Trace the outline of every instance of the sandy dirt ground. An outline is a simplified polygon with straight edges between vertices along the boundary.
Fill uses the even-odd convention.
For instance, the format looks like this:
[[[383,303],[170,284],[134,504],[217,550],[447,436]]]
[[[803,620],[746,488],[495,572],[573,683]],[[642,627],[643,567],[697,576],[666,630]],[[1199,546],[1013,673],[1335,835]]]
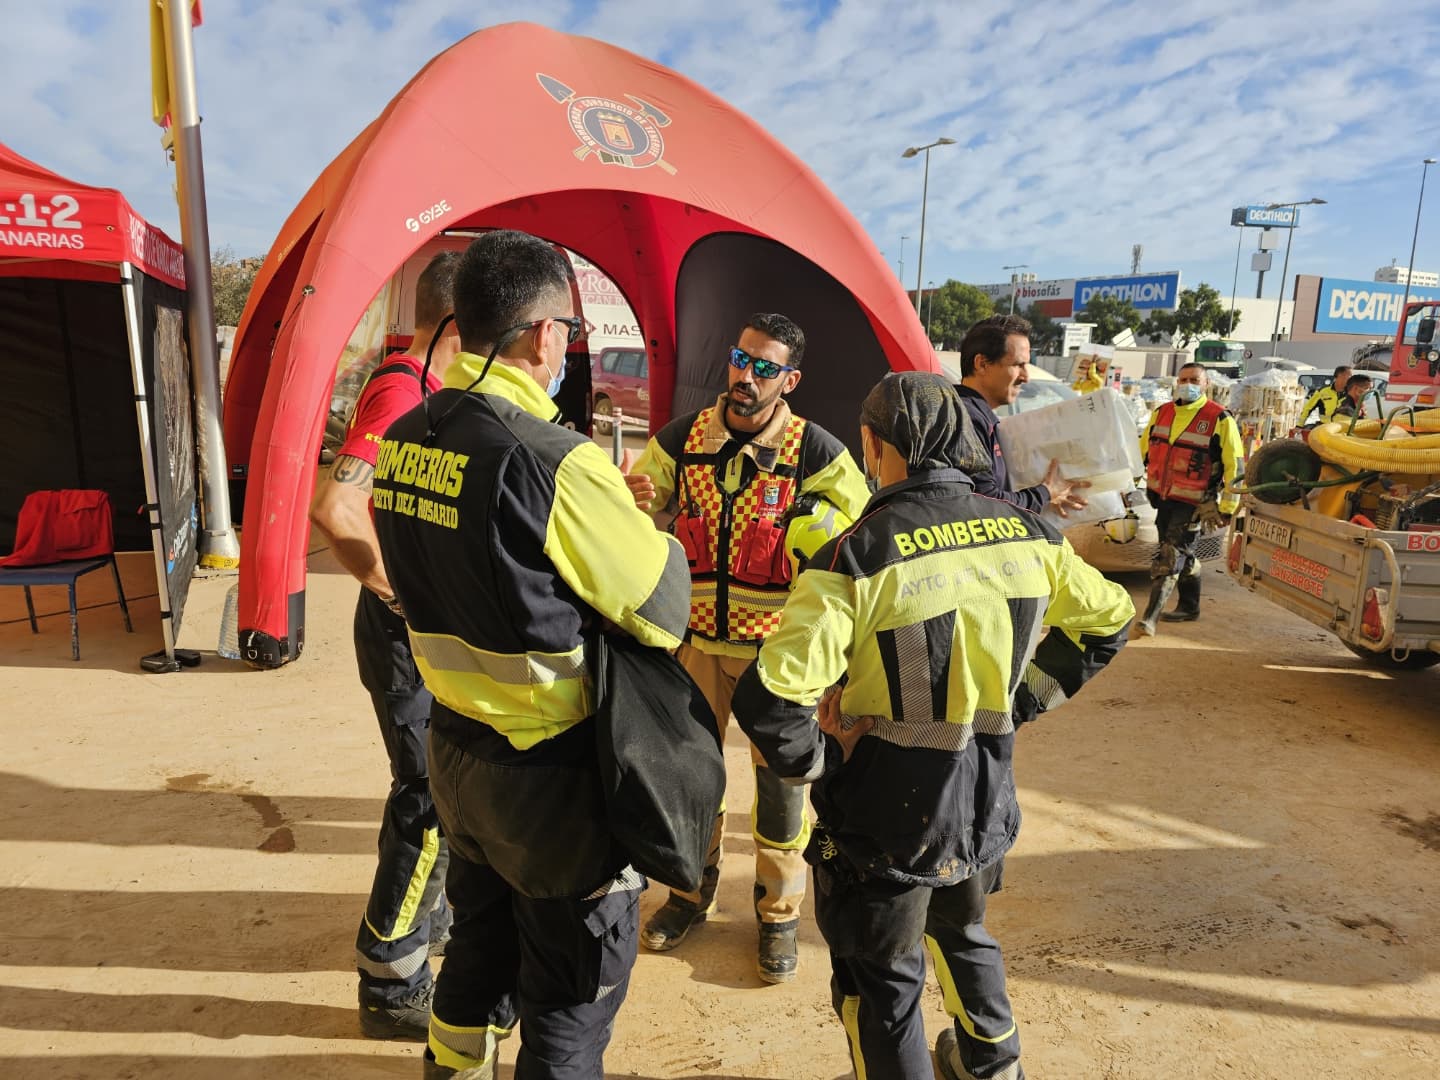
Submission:
[[[988,922],[1005,947],[1028,1075],[1037,1079],[1440,1077],[1440,707],[1440,671],[1394,677],[1368,669],[1321,633],[1207,571],[1203,620],[1133,645],[1078,700],[1023,731],[1016,756],[1025,824]],[[161,644],[149,560],[124,558],[137,632],[127,636],[102,575],[84,580],[80,663],[70,661],[63,590],[37,590],[42,633],[31,636],[18,589],[0,594],[0,679],[4,688],[0,847],[0,1078],[419,1077],[418,1046],[366,1041],[357,1030],[351,943],[373,868],[375,831],[388,776],[373,717],[355,677],[348,628],[356,588],[324,551],[312,555],[304,658],[278,672],[256,672],[213,655],[227,576],[195,581],[181,639],[206,653],[200,668],[158,677],[139,673],[137,658]],[[721,914],[672,955],[641,954],[607,1060],[612,1076],[826,1080],[851,1074],[844,1039],[829,1006],[827,957],[807,912],[798,980],[766,988],[755,977],[748,821],[730,821]],[[749,758],[733,726],[728,752],[734,807],[750,805]],[[946,1022],[932,987],[925,1014],[931,1036]],[[647,914],[664,898],[652,888],[642,901]]]

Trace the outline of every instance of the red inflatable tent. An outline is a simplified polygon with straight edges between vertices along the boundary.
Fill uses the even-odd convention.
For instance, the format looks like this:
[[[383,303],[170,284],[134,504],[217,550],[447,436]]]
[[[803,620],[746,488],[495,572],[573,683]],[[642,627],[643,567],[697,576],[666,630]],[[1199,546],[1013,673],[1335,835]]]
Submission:
[[[120,192],[67,180],[0,145],[0,461],[0,551],[8,551],[15,537],[17,514],[26,494],[36,490],[78,488],[102,489],[110,496],[118,550],[153,550],[166,656],[172,660],[188,586],[197,558],[194,430],[184,323],[183,249],[136,214]]]
[[[512,227],[526,230],[586,256],[614,280],[634,311],[649,351],[652,425],[707,402],[724,384],[724,352],[747,314],[756,310],[784,311],[807,333],[806,377],[792,400],[798,411],[855,443],[860,396],[889,368],[939,370],[906,293],[857,222],[806,166],[746,116],[672,70],[607,44],[527,24],[508,24],[472,34],[431,61],[321,175],[284,225],[259,275],[236,339],[225,395],[225,438],[233,477],[245,480],[239,618],[242,655],[254,666],[273,667],[298,657],[303,645],[307,510],[336,361],[361,313],[397,268],[426,240],[446,230]]]

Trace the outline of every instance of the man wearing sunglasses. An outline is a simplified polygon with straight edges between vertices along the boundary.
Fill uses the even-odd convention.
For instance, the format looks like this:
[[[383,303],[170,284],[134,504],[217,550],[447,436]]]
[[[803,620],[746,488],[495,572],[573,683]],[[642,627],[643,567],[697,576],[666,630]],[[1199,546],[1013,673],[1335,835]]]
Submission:
[[[684,545],[693,579],[687,641],[676,654],[702,690],[725,733],[735,684],[775,625],[789,591],[797,547],[812,552],[860,514],[869,495],[863,476],[843,444],[823,429],[794,415],[783,398],[800,383],[805,341],[801,328],[781,314],[753,314],[726,355],[728,388],[711,407],[672,420],[651,440],[627,479],[640,507],[647,510],[677,509],[672,529]],[[803,856],[810,830],[803,787],[785,784],[752,749],[756,790],[752,827],[756,846],[754,905],[759,924],[758,967],[760,979],[773,984],[793,979],[797,969],[796,932],[808,874]],[[697,894],[673,893],[646,924],[640,940],[653,951],[671,950],[715,910],[724,822],[723,808],[715,823],[706,871]]]
[[[380,445],[374,477],[374,518],[386,569],[405,615],[416,661],[434,698],[430,735],[431,791],[451,854],[446,889],[456,917],[434,995],[424,1067],[427,1080],[464,1073],[477,1079],[495,1077],[497,1044],[519,1020],[524,1033],[515,1075],[572,1080],[603,1077],[603,1057],[638,948],[640,878],[613,845],[600,780],[584,634],[598,614],[649,647],[678,647],[689,612],[689,576],[681,546],[639,511],[620,473],[592,440],[555,422],[566,347],[582,326],[574,314],[567,256],[532,235],[506,229],[481,236],[464,253],[455,280],[455,315],[462,345],[441,389],[389,427]]]

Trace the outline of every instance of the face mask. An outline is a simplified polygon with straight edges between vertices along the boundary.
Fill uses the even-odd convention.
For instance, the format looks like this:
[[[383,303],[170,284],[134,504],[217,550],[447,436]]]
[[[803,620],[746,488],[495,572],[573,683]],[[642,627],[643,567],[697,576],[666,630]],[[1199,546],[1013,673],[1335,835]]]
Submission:
[[[1185,404],[1191,404],[1199,400],[1202,395],[1201,387],[1197,384],[1181,384],[1177,385],[1175,396],[1176,401]]]
[[[546,393],[550,398],[554,399],[560,390],[564,380],[566,371],[563,361],[557,374],[552,375],[547,385]],[[546,371],[549,372],[548,365]]]

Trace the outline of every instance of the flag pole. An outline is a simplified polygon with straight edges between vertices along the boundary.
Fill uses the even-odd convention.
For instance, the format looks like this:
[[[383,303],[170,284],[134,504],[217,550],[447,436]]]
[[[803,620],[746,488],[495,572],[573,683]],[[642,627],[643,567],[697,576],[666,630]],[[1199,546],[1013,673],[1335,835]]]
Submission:
[[[186,283],[191,372],[194,385],[199,458],[201,527],[198,545],[200,565],[213,568],[233,568],[239,565],[239,545],[232,525],[226,459],[221,422],[218,357],[213,306],[213,289],[195,73],[191,0],[151,0],[163,10],[173,141]]]

